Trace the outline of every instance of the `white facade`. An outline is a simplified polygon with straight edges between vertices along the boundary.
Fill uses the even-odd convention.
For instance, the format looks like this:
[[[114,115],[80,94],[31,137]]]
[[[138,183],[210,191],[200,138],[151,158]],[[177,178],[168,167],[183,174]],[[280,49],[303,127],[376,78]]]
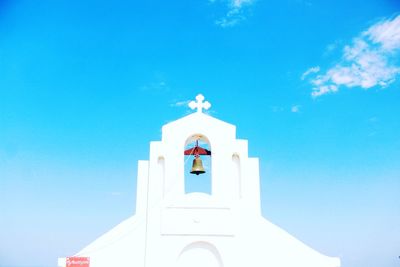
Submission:
[[[211,105],[202,102],[203,98],[198,96],[198,102],[192,102],[190,106],[198,111],[162,127],[162,141],[150,142],[150,157],[148,161],[139,161],[138,168],[136,214],[120,224],[99,238],[75,255],[81,257],[90,257],[90,267],[185,267],[237,267],[241,266],[264,267],[340,267],[340,259],[322,255],[268,221],[261,216],[259,178],[259,163],[257,158],[249,158],[247,140],[236,140],[236,127],[202,113],[202,108],[207,108]],[[186,145],[198,139],[207,142],[211,150],[211,194],[201,193],[185,193],[184,152]],[[59,267],[65,267],[65,258],[59,258]]]

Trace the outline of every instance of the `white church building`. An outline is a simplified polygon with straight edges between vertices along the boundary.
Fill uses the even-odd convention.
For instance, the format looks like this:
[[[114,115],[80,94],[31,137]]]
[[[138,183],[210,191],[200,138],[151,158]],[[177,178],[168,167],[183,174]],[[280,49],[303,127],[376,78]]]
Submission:
[[[202,112],[212,106],[199,94],[189,105],[196,112],[163,126],[161,141],[150,142],[150,159],[138,161],[136,214],[121,223],[100,237],[73,256],[58,259],[58,267],[162,267],[305,267],[340,267],[340,259],[323,255],[264,218],[261,213],[259,163],[258,158],[248,158],[248,140],[236,139],[236,127]],[[210,192],[185,192],[185,184],[187,175],[192,175],[199,180],[208,175],[210,182]],[[194,159],[192,174],[185,170],[186,162],[191,163]],[[202,163],[200,159],[207,163],[203,174]]]

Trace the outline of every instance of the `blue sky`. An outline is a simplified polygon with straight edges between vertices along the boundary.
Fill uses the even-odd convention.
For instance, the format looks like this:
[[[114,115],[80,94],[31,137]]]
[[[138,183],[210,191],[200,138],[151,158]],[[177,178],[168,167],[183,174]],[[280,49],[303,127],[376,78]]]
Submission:
[[[280,1],[263,0],[129,1],[52,1],[2,0],[0,7],[0,266],[55,266],[57,257],[72,255],[103,233],[134,213],[135,203],[137,160],[148,158],[150,140],[160,140],[161,125],[188,114],[186,103],[201,92],[212,105],[210,115],[236,125],[238,138],[249,139],[249,155],[260,158],[263,216],[324,254],[341,257],[343,267],[396,267],[400,265],[400,81],[400,4],[397,0],[337,1],[290,0]]]

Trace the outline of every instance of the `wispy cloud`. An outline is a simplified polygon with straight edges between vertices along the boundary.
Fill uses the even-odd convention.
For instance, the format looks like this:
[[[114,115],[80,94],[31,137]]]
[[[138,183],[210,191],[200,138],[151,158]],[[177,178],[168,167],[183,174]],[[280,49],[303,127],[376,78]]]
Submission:
[[[301,110],[301,105],[295,105],[288,107],[287,105],[286,107],[280,106],[270,106],[270,110],[274,113],[280,113],[284,112],[286,113],[290,111],[290,112],[295,113],[299,113]]]
[[[302,80],[303,80],[309,75],[313,73],[316,73],[320,71],[320,67],[318,66],[314,67],[312,67],[307,70],[302,74],[301,79]]]
[[[340,62],[331,68],[323,74],[314,76],[310,81],[313,86],[311,96],[318,97],[325,94],[337,92],[342,87],[352,88],[353,87],[360,87],[364,89],[368,89],[377,86],[383,88],[387,86],[394,81],[400,70],[398,59],[400,47],[400,14],[392,19],[383,20],[373,25],[368,29],[353,39],[351,43],[343,48],[343,54]],[[311,68],[302,75],[302,79],[313,72]]]
[[[138,88],[142,91],[143,91],[154,94],[160,94],[165,93],[170,91],[170,86],[168,82],[168,75],[161,71],[157,70],[151,75],[151,79]]]
[[[188,105],[190,101],[191,100],[185,100],[183,101],[178,101],[170,104],[171,107],[177,107],[188,106]]]
[[[341,41],[339,40],[337,40],[332,43],[328,44],[323,54],[323,56],[327,57],[328,56],[332,54],[336,49],[338,49],[341,43]]]
[[[369,123],[377,123],[379,121],[378,117],[374,116],[372,118],[371,116],[368,120]]]
[[[291,107],[291,112],[296,113],[300,112],[300,105],[295,105]]]
[[[254,4],[255,0],[227,0],[229,1],[224,1],[222,2],[227,3],[227,6],[228,10],[225,16],[215,21],[216,24],[224,28],[228,27],[232,27],[236,25],[242,21],[246,19],[245,12],[245,10],[253,4]],[[215,0],[210,1],[213,3],[218,2]]]

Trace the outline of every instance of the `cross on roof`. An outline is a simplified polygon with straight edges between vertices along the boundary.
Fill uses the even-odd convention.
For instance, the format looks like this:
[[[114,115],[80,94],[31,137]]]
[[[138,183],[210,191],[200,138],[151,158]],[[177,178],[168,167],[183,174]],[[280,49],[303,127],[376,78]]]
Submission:
[[[205,97],[201,94],[200,94],[196,96],[196,98],[197,102],[193,101],[192,100],[189,104],[189,107],[192,109],[196,109],[197,107],[197,112],[200,113],[202,113],[202,109],[208,110],[211,106],[211,104],[207,101],[203,102],[204,98]]]

